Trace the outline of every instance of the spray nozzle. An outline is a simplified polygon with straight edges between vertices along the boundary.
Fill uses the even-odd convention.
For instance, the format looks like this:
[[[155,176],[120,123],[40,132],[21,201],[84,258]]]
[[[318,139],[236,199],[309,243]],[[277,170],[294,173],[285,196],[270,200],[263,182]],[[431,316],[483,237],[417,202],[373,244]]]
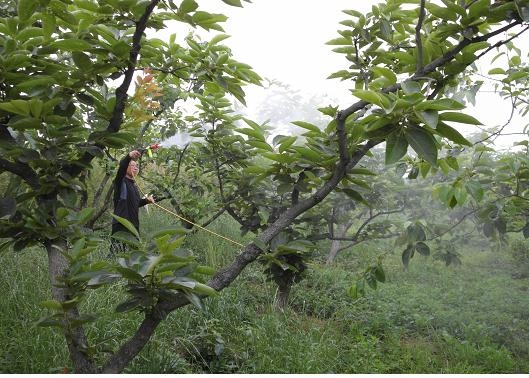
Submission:
[[[155,150],[156,150],[162,146],[158,143],[155,143],[150,145],[145,148],[139,149],[140,153],[142,154],[146,152],[147,152],[148,156],[151,157],[152,157],[152,151]]]

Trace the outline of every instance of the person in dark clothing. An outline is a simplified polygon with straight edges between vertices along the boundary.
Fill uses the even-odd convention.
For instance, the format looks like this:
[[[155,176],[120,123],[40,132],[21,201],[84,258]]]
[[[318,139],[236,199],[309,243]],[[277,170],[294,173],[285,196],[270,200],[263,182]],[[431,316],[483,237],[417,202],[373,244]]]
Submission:
[[[138,173],[139,169],[136,161],[141,155],[140,151],[134,150],[130,152],[120,161],[118,170],[114,182],[114,195],[113,199],[114,209],[114,214],[118,216],[126,219],[131,222],[139,232],[139,208],[150,203],[154,203],[154,198],[150,196],[146,198],[141,198],[140,193],[135,183],[134,178]],[[120,231],[129,232],[124,226],[115,219],[112,220],[112,235]],[[123,244],[113,239],[111,249],[113,253],[124,251]]]

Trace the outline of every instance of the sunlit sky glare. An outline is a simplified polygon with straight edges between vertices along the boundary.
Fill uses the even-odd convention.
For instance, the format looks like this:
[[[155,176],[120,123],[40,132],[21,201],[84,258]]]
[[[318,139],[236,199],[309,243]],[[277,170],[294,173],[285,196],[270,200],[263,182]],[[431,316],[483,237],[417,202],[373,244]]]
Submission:
[[[349,90],[352,86],[336,79],[330,80],[325,79],[332,73],[342,69],[347,69],[348,63],[343,55],[331,51],[335,46],[325,45],[327,41],[339,37],[337,30],[344,28],[338,22],[350,18],[341,11],[350,8],[364,13],[371,12],[372,5],[382,2],[378,0],[254,0],[250,3],[243,2],[244,8],[228,6],[220,0],[199,2],[201,10],[225,14],[229,19],[222,26],[230,37],[222,42],[230,47],[236,60],[249,64],[261,77],[282,82],[310,97],[314,95],[327,96],[341,108],[348,106],[356,101]],[[492,85],[488,84],[483,93],[478,95],[476,107],[469,106],[464,112],[477,118],[487,127],[502,125],[509,120],[511,109],[507,103],[503,103],[495,94],[491,93]],[[263,89],[246,87],[248,115],[257,107],[264,94]],[[515,116],[510,132],[521,131],[529,121],[528,117]],[[500,138],[497,143],[504,148],[511,146],[513,141],[520,140],[521,136]],[[466,125],[457,128],[466,135],[477,131],[473,126]],[[524,40],[517,43],[524,45],[527,54],[529,42]],[[207,39],[209,35],[199,30],[199,34]],[[482,67],[482,74],[488,73],[488,67]],[[220,32],[212,31],[208,38]]]

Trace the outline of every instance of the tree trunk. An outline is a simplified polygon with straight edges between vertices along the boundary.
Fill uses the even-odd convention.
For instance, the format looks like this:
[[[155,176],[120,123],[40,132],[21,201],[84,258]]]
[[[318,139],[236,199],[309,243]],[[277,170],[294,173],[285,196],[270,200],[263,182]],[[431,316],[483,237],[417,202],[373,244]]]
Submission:
[[[337,255],[340,250],[341,245],[341,241],[339,240],[332,240],[332,241],[327,258],[326,263],[327,267],[333,264]]]
[[[341,249],[340,250],[341,244],[341,240],[332,240],[331,246],[327,257],[326,264],[328,267],[334,263],[336,257]],[[350,221],[343,224],[338,225],[337,228],[338,228],[337,233],[335,236],[339,238],[344,238],[352,225],[353,221]]]
[[[292,285],[290,284],[286,284],[288,285],[280,285],[278,286],[277,297],[275,301],[275,306],[276,310],[280,310],[283,311],[287,308],[289,296],[291,289]]]
[[[69,352],[74,368],[74,373],[97,373],[97,366],[84,352],[88,346],[83,327],[73,327],[68,324],[67,318],[77,318],[79,315],[78,309],[74,307],[73,309],[69,310],[63,324],[63,330],[66,340]],[[60,303],[71,299],[68,292],[68,288],[64,287],[60,279],[66,272],[68,268],[68,263],[61,251],[67,250],[67,244],[65,240],[48,240],[45,244],[48,256],[49,272],[50,280],[52,288],[52,298]]]

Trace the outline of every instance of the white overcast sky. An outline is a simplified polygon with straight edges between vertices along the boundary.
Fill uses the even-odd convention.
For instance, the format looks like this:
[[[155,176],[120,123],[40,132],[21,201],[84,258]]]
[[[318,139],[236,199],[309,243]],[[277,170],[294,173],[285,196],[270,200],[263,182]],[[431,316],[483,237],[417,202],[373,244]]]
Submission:
[[[370,11],[372,5],[379,2],[372,0],[327,0],[323,1],[293,0],[252,0],[251,4],[245,2],[243,8],[230,7],[221,3],[214,9],[230,17],[224,26],[226,33],[232,37],[224,42],[232,49],[235,59],[251,65],[258,74],[269,79],[275,79],[309,94],[327,94],[333,97],[345,98],[344,106],[351,97],[345,85],[338,80],[325,80],[332,72],[347,68],[347,62],[342,54],[332,52],[333,46],[325,45],[327,41],[339,37],[337,30],[344,28],[339,22],[349,18],[342,10],[353,9],[366,13]],[[204,4],[206,10],[213,4]]]
[[[350,18],[341,10],[352,9],[365,13],[370,12],[372,6],[380,0],[253,0],[242,8],[228,6],[219,0],[200,1],[200,9],[222,13],[229,17],[223,27],[230,38],[222,42],[231,48],[236,60],[249,64],[261,77],[278,80],[310,96],[315,95],[326,95],[337,100],[336,104],[342,108],[357,101],[350,93],[347,86],[338,80],[325,80],[332,72],[347,68],[347,62],[342,54],[338,54],[331,51],[333,47],[324,43],[339,36],[337,30],[343,28],[338,22]],[[510,117],[510,107],[502,104],[495,94],[487,92],[479,95],[477,108],[467,108],[465,112],[474,116],[487,126],[503,125]],[[263,92],[257,89],[246,89],[248,107],[257,106]],[[516,117],[517,131],[521,130],[528,122],[528,118]],[[503,139],[500,143],[504,148],[512,145],[513,138]],[[219,32],[213,31],[213,35]]]

